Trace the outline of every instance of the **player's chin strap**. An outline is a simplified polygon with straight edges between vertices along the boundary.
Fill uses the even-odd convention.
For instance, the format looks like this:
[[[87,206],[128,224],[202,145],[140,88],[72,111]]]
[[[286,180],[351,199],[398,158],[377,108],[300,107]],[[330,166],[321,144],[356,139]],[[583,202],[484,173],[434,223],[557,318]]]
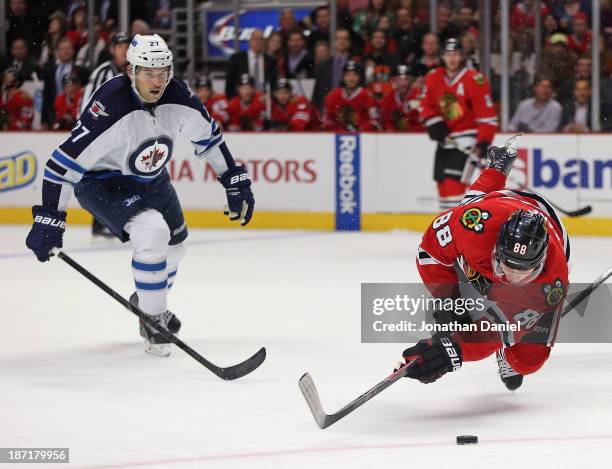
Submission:
[[[140,101],[146,103],[152,104],[158,101],[163,95],[167,86],[174,76],[173,71],[173,65],[170,65],[170,71],[169,76],[158,98],[153,102],[146,101],[139,92],[136,85],[135,79],[139,66],[135,64],[132,68],[132,72],[130,78],[132,88],[134,92]]]

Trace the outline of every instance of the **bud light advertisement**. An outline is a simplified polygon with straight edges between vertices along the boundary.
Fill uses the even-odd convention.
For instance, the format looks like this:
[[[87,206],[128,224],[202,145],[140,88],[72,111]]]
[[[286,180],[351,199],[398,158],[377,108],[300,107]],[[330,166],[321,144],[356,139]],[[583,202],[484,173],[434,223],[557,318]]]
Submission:
[[[208,53],[208,57],[215,57],[226,58],[236,52],[234,39],[235,35],[234,11],[210,11],[202,13],[205,17],[203,22],[207,25],[208,36],[207,41]],[[254,29],[260,29],[264,31],[264,37],[268,37],[272,31],[279,29],[280,10],[241,10],[239,14],[239,30],[240,50],[246,50],[248,47],[248,41]],[[303,18],[309,15],[312,9],[292,9],[298,23]]]

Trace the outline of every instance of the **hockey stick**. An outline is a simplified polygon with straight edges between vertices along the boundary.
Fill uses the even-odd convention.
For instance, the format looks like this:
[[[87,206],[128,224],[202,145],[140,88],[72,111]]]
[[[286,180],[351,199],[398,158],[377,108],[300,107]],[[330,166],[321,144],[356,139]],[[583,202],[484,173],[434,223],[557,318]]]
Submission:
[[[576,295],[564,308],[561,314],[561,317],[564,317],[568,314],[580,303],[585,299],[597,288],[602,284],[610,277],[612,276],[612,266],[605,271],[587,287]]]
[[[305,373],[299,380],[299,387],[311,411],[316,422],[321,429],[324,429],[335,423],[361,406],[378,394],[402,378],[406,376],[408,370],[417,360],[412,360],[400,368],[345,406],[337,412],[332,414],[326,414],[323,409],[314,381],[309,373]]]
[[[62,251],[54,248],[53,253],[124,306],[127,309],[144,321],[150,328],[156,331],[163,337],[175,345],[216,375],[225,380],[232,380],[240,378],[252,372],[262,364],[266,357],[266,350],[263,346],[255,355],[240,363],[229,367],[221,367],[217,366],[206,359],[173,334],[164,328],[160,328],[151,320],[149,316],[138,307],[133,305],[127,300]]]
[[[470,170],[464,170],[464,175],[471,175],[477,165],[481,170],[485,167],[477,162],[477,158],[472,149],[463,146],[459,144],[452,137],[447,137],[444,144],[453,146],[458,150],[468,155],[468,160],[466,163],[466,168],[470,167]],[[592,210],[592,206],[588,205],[574,210],[566,210],[554,203],[550,199],[545,198],[548,203],[558,211],[569,217],[577,217],[589,214]],[[539,197],[543,197],[542,195],[525,185],[509,177],[508,179],[518,185],[521,190],[527,191],[539,196]]]

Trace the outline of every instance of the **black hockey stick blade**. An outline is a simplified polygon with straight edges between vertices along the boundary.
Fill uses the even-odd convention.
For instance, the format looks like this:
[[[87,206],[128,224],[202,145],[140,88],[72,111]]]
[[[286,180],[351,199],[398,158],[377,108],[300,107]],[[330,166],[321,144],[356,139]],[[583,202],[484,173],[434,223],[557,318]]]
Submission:
[[[574,296],[562,310],[561,317],[563,317],[570,313],[573,309],[585,299],[597,288],[612,276],[612,265],[583,290]]]
[[[581,208],[573,211],[566,211],[558,207],[554,207],[560,211],[564,214],[569,217],[576,217],[583,216],[589,214],[592,210],[592,206],[588,205],[586,206]]]
[[[335,423],[361,406],[388,387],[407,375],[408,368],[416,361],[412,361],[394,372],[376,385],[364,393],[335,413],[331,414],[326,414],[322,406],[318,392],[313,380],[309,373],[305,373],[299,380],[299,387],[309,407],[318,426],[322,429],[324,429]]]
[[[225,380],[232,380],[240,378],[250,373],[259,367],[264,361],[266,357],[266,349],[262,347],[256,354],[241,363],[227,367],[220,367],[209,361],[173,334],[166,329],[158,328],[148,315],[139,308],[131,303],[110,287],[62,251],[55,248],[52,252],[69,265],[124,306],[127,309],[144,321],[150,329],[152,329],[175,345],[197,361],[210,371],[219,377]]]

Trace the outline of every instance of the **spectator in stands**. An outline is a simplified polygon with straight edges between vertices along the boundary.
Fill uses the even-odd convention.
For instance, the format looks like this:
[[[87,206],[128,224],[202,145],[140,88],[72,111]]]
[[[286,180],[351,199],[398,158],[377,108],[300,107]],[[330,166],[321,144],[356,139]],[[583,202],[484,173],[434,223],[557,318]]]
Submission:
[[[148,5],[151,11],[155,11],[155,15],[152,22],[153,26],[158,29],[167,29],[171,27],[172,8],[172,4],[171,0],[149,0]]]
[[[321,63],[315,70],[315,84],[312,97],[312,102],[318,109],[322,109],[325,98],[330,91],[340,86],[342,78],[344,66],[351,57],[350,51],[351,47],[350,33],[347,28],[339,27],[336,32],[334,44],[335,49],[334,55],[327,60]]]
[[[380,104],[381,114],[384,131],[423,131],[424,129],[419,119],[418,106],[419,108],[419,96],[423,90],[418,86],[413,86],[415,81],[413,73],[407,65],[400,65],[396,68],[393,80],[393,84],[394,88],[384,96]]]
[[[550,47],[545,50],[542,55],[537,73],[538,76],[545,76],[550,78],[553,88],[557,94],[557,98],[562,102],[571,98],[571,92],[572,88],[575,64],[575,56],[567,47],[568,41],[566,35],[559,33],[550,37]]]
[[[280,77],[285,77],[285,47],[284,45],[285,41],[280,31],[274,31],[265,39],[265,43],[264,47],[265,53],[276,60],[276,75]]]
[[[99,86],[110,79],[126,72],[127,64],[127,52],[130,42],[130,38],[124,33],[116,33],[111,40],[109,48],[111,59],[100,64],[92,73],[83,94],[81,106],[81,111],[84,111],[92,95]]]
[[[263,130],[266,109],[264,94],[256,91],[255,84],[255,80],[247,74],[241,75],[237,84],[237,95],[229,101],[227,110],[229,115],[228,131],[259,131]]]
[[[80,115],[80,103],[83,92],[83,84],[81,81],[81,75],[75,66],[70,73],[64,76],[63,80],[64,84],[64,90],[55,99],[54,105],[55,109],[55,122],[53,125],[53,130],[69,130],[73,128]]]
[[[407,8],[399,8],[396,13],[396,27],[393,35],[397,46],[397,52],[400,63],[408,64],[414,61],[420,51],[420,43],[424,32],[422,27],[415,25],[413,16]]]
[[[76,65],[84,67],[92,70],[99,62],[100,57],[104,57],[102,54],[108,46],[102,35],[102,25],[99,23],[94,23],[94,44],[92,61],[90,63],[89,42],[86,43],[78,50],[75,61]]]
[[[86,11],[85,5],[75,9],[72,14],[71,21],[71,29],[65,35],[72,41],[75,51],[77,51],[88,42],[88,29]]]
[[[41,68],[50,60],[54,58],[54,52],[60,39],[63,37],[67,29],[67,25],[66,18],[63,12],[57,11],[50,16],[47,32],[42,42],[42,48],[39,60],[37,65]]]
[[[50,61],[45,64],[42,73],[44,84],[41,122],[44,128],[51,128],[55,119],[55,112],[53,106],[56,96],[64,90],[63,77],[71,72],[73,65],[75,53],[72,41],[69,38],[65,37],[58,42],[55,52],[55,60]]]
[[[203,75],[198,78],[195,83],[195,90],[202,103],[210,114],[216,121],[221,128],[224,130],[229,121],[228,104],[227,98],[223,95],[214,93],[212,87],[212,83],[208,76]]]
[[[325,129],[333,131],[349,131],[353,132],[366,131],[375,131],[379,129],[379,116],[377,106],[369,91],[361,86],[362,74],[360,63],[349,60],[344,67],[342,86],[335,89],[325,97],[323,124]]]
[[[145,21],[141,19],[136,19],[132,22],[131,27],[131,36],[133,37],[138,34],[143,35],[147,35],[151,34],[151,30],[149,24]]]
[[[236,85],[243,75],[247,74],[254,80],[255,90],[263,92],[267,83],[274,85],[277,77],[276,66],[276,59],[264,53],[264,44],[263,31],[259,29],[254,29],[249,40],[249,47],[247,51],[236,52],[230,57],[226,72],[226,96],[230,99],[237,95]]]
[[[558,7],[556,14],[559,21],[559,26],[563,31],[568,32],[572,31],[573,23],[574,18],[580,13],[588,13],[582,9],[581,0],[564,0],[564,1],[561,7]]]
[[[535,4],[534,0],[522,0],[515,4],[511,11],[510,18],[510,28],[516,33],[528,28],[533,30],[535,19],[534,12]],[[550,11],[544,2],[541,2],[541,17],[544,18]]]
[[[455,23],[451,22],[451,9],[447,4],[443,3],[438,6],[437,13],[437,35],[440,42],[445,43],[446,40],[450,38],[459,38],[461,34],[461,30]]]
[[[5,63],[0,66],[0,70],[3,70],[7,68],[11,68],[19,74],[21,80],[23,81],[32,79],[32,74],[37,70],[37,65],[34,59],[29,55],[28,46],[25,40],[21,38],[15,38],[10,46],[10,57]]]
[[[286,43],[289,37],[289,33],[298,28],[298,25],[294,14],[292,8],[285,8],[281,10],[279,21],[279,28],[278,32],[280,33],[282,37],[283,43]]]
[[[315,130],[319,128],[319,121],[317,111],[305,97],[293,94],[290,82],[286,79],[279,79],[276,84],[273,93],[271,119],[267,127],[273,130],[294,131],[300,131]]]
[[[329,43],[326,41],[320,41],[315,44],[314,55],[314,66],[315,70],[318,65],[330,58],[330,52]]]
[[[549,45],[550,37],[559,32],[558,25],[557,21],[555,17],[552,13],[548,13],[542,18],[543,30],[543,43],[547,46]]]
[[[9,68],[3,73],[0,92],[0,130],[17,131],[30,130],[34,114],[32,98],[20,88],[22,83],[19,72],[17,70]]]
[[[521,101],[509,125],[509,130],[513,131],[532,132],[556,132],[559,128],[561,122],[562,108],[560,104],[552,98],[553,90],[551,80],[544,78],[539,78],[534,85],[534,97]]]
[[[464,52],[465,59],[465,63],[468,68],[479,69],[479,56],[477,48],[478,44],[476,37],[471,33],[466,31],[460,38]]]
[[[592,68],[592,61],[590,55],[581,55],[576,61],[574,78],[575,80],[580,79],[585,79],[589,81],[591,80]]]
[[[439,40],[437,35],[432,33],[428,33],[423,36],[421,48],[423,54],[413,63],[413,68],[423,74],[442,65],[442,62],[439,53]]]
[[[9,0],[8,25],[6,43],[11,44],[18,37],[24,39],[34,54],[38,54],[41,46],[42,33],[44,29],[43,19],[38,16],[35,11],[25,0]]]
[[[468,4],[463,4],[459,9],[457,23],[462,35],[466,33],[470,33],[472,35],[477,38],[479,34],[479,30],[475,21],[475,15],[473,7]]]
[[[588,18],[585,13],[579,12],[574,16],[573,23],[573,33],[568,38],[568,48],[578,55],[588,53],[590,50],[591,42],[592,38],[592,34],[588,26]]]
[[[311,20],[313,25],[313,29],[308,37],[308,48],[311,53],[313,52],[315,43],[322,40],[329,42],[331,18],[330,8],[326,6],[322,6],[314,9],[311,13]]]
[[[295,29],[288,34],[287,45],[287,52],[285,56],[285,71],[284,76],[288,78],[314,78],[314,60],[312,55],[308,52],[307,47],[306,38],[303,32],[299,29]]]
[[[589,132],[591,127],[591,87],[589,81],[584,79],[579,79],[574,83],[573,94],[574,99],[566,104],[563,108],[562,119],[562,131],[568,133],[580,133]]]
[[[372,37],[370,41],[371,48],[369,53],[364,56],[363,61],[365,69],[365,77],[367,83],[377,82],[380,84],[385,84],[391,88],[390,80],[392,72],[397,66],[397,55],[387,52],[387,39],[383,31],[377,29],[372,33]],[[380,96],[375,99],[381,99],[388,89],[383,90],[381,85],[376,89],[372,91]]]
[[[361,11],[355,15],[353,23],[353,30],[359,33],[366,41],[368,37],[370,37],[373,31],[379,27],[379,22],[383,16],[388,17],[392,24],[395,22],[395,16],[389,8],[389,0],[369,0],[367,9]]]

